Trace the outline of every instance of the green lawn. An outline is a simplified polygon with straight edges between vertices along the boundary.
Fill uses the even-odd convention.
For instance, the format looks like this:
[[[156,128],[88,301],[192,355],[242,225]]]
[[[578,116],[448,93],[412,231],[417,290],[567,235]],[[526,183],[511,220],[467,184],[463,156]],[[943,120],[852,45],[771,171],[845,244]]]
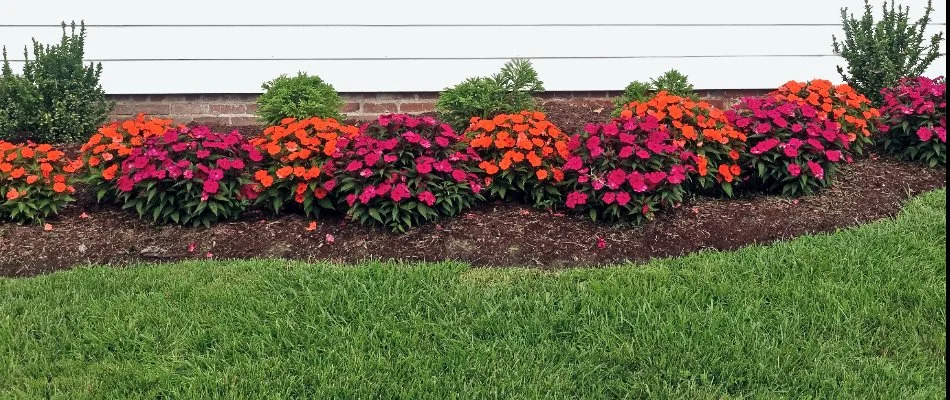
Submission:
[[[553,273],[528,270],[485,270],[450,264],[404,265],[381,263],[347,267],[277,261],[197,262],[126,269],[92,268],[27,279],[0,279],[0,398],[410,398],[827,398],[946,398],[946,192],[940,190],[912,201],[900,217],[848,231],[726,253],[711,252],[635,266],[572,270]]]

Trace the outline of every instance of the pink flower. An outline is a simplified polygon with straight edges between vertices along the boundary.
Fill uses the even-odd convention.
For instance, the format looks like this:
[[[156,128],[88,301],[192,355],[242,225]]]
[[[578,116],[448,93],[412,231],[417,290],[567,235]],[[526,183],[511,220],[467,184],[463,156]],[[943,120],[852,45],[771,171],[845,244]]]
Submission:
[[[814,176],[819,179],[823,179],[824,177],[824,171],[820,164],[817,163],[811,160],[810,159],[807,163],[807,164],[813,176]]]
[[[662,171],[655,171],[651,172],[645,174],[646,179],[650,184],[654,186],[658,185],[668,178],[666,172]]]
[[[842,153],[840,151],[836,150],[830,150],[825,152],[825,154],[828,160],[832,162],[840,162],[842,157]]]
[[[644,192],[648,190],[644,176],[638,172],[634,172],[629,175],[628,179],[628,183],[635,192],[640,193]]]
[[[934,133],[929,127],[923,126],[918,129],[917,134],[920,140],[925,142],[929,141],[934,137],[933,133]]]
[[[618,155],[619,157],[623,158],[627,158],[633,155],[634,151],[632,146],[625,146],[623,147],[622,147]]]
[[[412,195],[411,194],[406,184],[400,183],[395,186],[390,192],[390,196],[392,200],[398,202],[408,198]]]
[[[596,240],[596,245],[598,249],[603,249],[606,247],[606,243],[604,239],[599,237],[597,237]]]
[[[627,177],[626,171],[619,169],[615,169],[609,173],[606,177],[607,182],[607,186],[612,189],[617,189],[623,184]]]
[[[614,192],[607,192],[603,194],[602,199],[603,203],[608,205],[612,203],[616,200],[616,193]]]
[[[621,206],[625,206],[626,205],[630,202],[631,198],[630,194],[626,192],[617,192],[616,197],[617,204]]]
[[[129,192],[133,190],[134,186],[134,181],[127,176],[121,176],[117,182],[119,190],[123,192]]]
[[[571,209],[573,209],[579,205],[583,205],[587,203],[588,196],[584,193],[575,191],[568,194],[566,202],[566,206]]]
[[[768,132],[771,131],[772,127],[769,123],[764,122],[756,125],[755,132],[759,134],[763,134]]]
[[[756,144],[750,151],[753,155],[758,155],[762,154],[771,150],[780,144],[780,140],[774,138],[770,138]]]
[[[383,157],[385,163],[392,163],[394,162],[399,158],[395,155],[388,154]]]
[[[372,152],[365,155],[363,161],[367,166],[374,166],[380,159],[380,154],[376,152]]]
[[[192,170],[185,170],[182,175],[184,179],[192,179],[194,176],[194,171]]]
[[[365,187],[359,196],[359,200],[362,204],[366,204],[373,199],[376,195],[376,190],[373,186]]]
[[[430,192],[429,191],[425,191],[417,195],[418,200],[422,202],[431,207],[435,204],[436,200],[435,196]]]
[[[358,197],[356,194],[350,194],[346,196],[345,201],[347,202],[348,206],[353,206],[356,201]]]
[[[416,171],[422,174],[427,174],[432,172],[432,164],[427,162],[423,162],[421,163],[417,161],[415,167]]]
[[[203,191],[206,193],[213,194],[217,193],[219,189],[219,185],[218,181],[212,180],[206,180],[203,184]]]
[[[196,151],[196,157],[199,159],[204,159],[210,156],[210,151],[202,149],[203,150],[200,150]]]
[[[332,191],[335,187],[337,183],[337,182],[334,178],[323,183],[323,188],[328,191]]]
[[[568,160],[564,165],[563,170],[567,171],[572,170],[576,170],[580,169],[583,165],[581,157],[576,156],[571,156]]]
[[[370,176],[372,176],[373,172],[369,169],[364,169],[362,170],[361,170],[359,175],[362,177],[366,178]]]
[[[466,174],[464,171],[460,170],[455,170],[453,171],[452,172],[452,178],[457,182],[464,182],[467,178]]]
[[[794,177],[796,177],[800,176],[801,172],[801,168],[799,165],[792,163],[787,166],[787,169],[790,174]]]
[[[440,136],[435,139],[436,144],[440,146],[441,147],[448,147],[450,143],[448,139]]]
[[[363,167],[363,166],[362,162],[358,161],[351,161],[347,166],[345,170],[348,172],[352,172],[358,170]]]

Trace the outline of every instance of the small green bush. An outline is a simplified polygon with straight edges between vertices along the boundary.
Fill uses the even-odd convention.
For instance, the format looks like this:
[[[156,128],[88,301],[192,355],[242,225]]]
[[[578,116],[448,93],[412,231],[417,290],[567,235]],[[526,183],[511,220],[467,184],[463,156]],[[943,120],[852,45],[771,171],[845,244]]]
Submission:
[[[258,108],[257,114],[260,120],[270,125],[278,125],[282,119],[290,117],[300,120],[315,117],[324,119],[331,118],[338,120],[342,118],[341,110],[344,105],[343,100],[331,84],[327,83],[317,76],[299,72],[297,76],[293,77],[282,75],[262,85],[264,92],[257,100]]]
[[[674,69],[673,69],[647,83],[639,81],[634,81],[629,84],[621,95],[614,100],[614,105],[613,116],[617,117],[625,106],[633,101],[642,102],[647,102],[656,92],[665,91],[669,94],[694,100],[698,100],[694,87],[688,80],[687,76]]]
[[[922,76],[930,64],[940,56],[939,48],[940,42],[944,39],[942,31],[931,36],[929,44],[924,44],[924,34],[931,18],[932,2],[928,1],[927,7],[923,16],[915,22],[910,22],[909,7],[897,6],[892,0],[889,8],[886,0],[882,8],[882,20],[875,22],[870,3],[865,0],[865,12],[860,20],[847,13],[847,8],[841,9],[841,17],[845,36],[843,42],[833,35],[833,50],[847,61],[847,71],[840,65],[837,69],[842,78],[860,93],[871,99],[875,106],[880,106],[883,100],[881,89],[896,86],[901,78]]]
[[[480,77],[470,78],[455,86],[444,90],[437,101],[436,107],[441,119],[460,132],[468,127],[472,117],[489,119],[497,115],[517,113],[521,111],[537,111],[541,109],[535,96],[544,91],[543,83],[529,60],[523,59],[513,59],[506,63],[500,72],[490,77]]]
[[[84,25],[80,24],[78,35],[76,23],[71,23],[69,35],[63,22],[63,37],[58,45],[43,45],[33,40],[33,60],[29,60],[28,49],[24,49],[24,64],[22,76],[14,75],[4,46],[2,74],[0,78],[0,139],[7,138],[14,140],[32,140],[50,143],[81,142],[104,122],[113,105],[106,99],[104,91],[99,81],[102,69],[100,63],[83,64],[85,32]]]

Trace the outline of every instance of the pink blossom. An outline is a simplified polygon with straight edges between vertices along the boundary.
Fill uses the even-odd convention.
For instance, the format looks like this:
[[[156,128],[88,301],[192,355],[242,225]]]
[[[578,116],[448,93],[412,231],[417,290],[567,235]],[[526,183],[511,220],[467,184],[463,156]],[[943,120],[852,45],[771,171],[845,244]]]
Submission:
[[[453,179],[457,182],[464,182],[467,178],[466,174],[464,171],[460,170],[453,170],[451,174]]]
[[[617,189],[623,184],[627,177],[626,171],[620,169],[616,169],[608,173],[606,177],[607,182],[607,186],[612,189]]]
[[[635,192],[640,193],[647,191],[648,189],[645,178],[640,172],[632,172],[628,177],[628,183]]]
[[[427,174],[432,172],[432,164],[428,162],[421,162],[421,163],[417,161],[415,165],[415,167],[416,171],[422,174]]]
[[[376,195],[376,190],[373,186],[365,187],[359,196],[359,201],[363,204],[368,204]]]
[[[621,158],[627,158],[633,155],[634,150],[632,146],[623,146],[619,152],[618,156]]]
[[[211,194],[213,194],[217,193],[219,189],[219,185],[218,181],[212,180],[206,180],[203,184],[203,192]]]
[[[364,162],[366,166],[373,166],[377,164],[377,163],[380,159],[380,153],[376,152],[370,152],[364,156],[363,161]]]
[[[435,204],[436,200],[436,198],[432,193],[428,191],[424,191],[424,192],[418,194],[417,198],[420,201],[431,207]]]
[[[824,171],[820,164],[817,163],[811,160],[808,160],[807,164],[813,176],[814,176],[819,179],[823,179],[824,177]]]
[[[772,126],[768,123],[763,122],[756,125],[755,132],[759,134],[763,134],[768,132],[772,130]]]
[[[364,178],[365,178],[369,177],[373,175],[373,172],[369,169],[363,169],[360,173],[359,175]]]
[[[917,130],[917,136],[918,136],[920,140],[925,142],[929,141],[934,137],[933,132],[929,127],[923,126]]]
[[[346,196],[345,201],[347,202],[348,206],[350,206],[352,207],[355,203],[358,197],[356,194],[350,194]]]
[[[780,140],[775,138],[770,138],[758,143],[751,148],[750,152],[755,155],[763,154],[771,150],[780,144]]]
[[[616,193],[614,192],[607,192],[603,194],[602,199],[603,203],[608,205],[613,203],[616,199]]]
[[[408,198],[412,195],[410,192],[407,185],[403,183],[399,183],[391,190],[390,194],[391,200],[398,202]]]
[[[800,176],[801,172],[801,168],[799,165],[792,163],[787,166],[787,169],[790,174],[794,177],[796,177]]]
[[[584,193],[575,191],[568,194],[566,201],[566,206],[571,209],[573,209],[579,205],[583,205],[587,203],[588,196]]]
[[[825,154],[828,160],[832,162],[840,162],[842,157],[842,153],[840,151],[836,150],[830,150],[825,152]]]
[[[576,156],[571,156],[563,166],[563,170],[567,171],[580,169],[583,165],[581,157]]]
[[[209,150],[205,150],[204,149],[196,151],[196,157],[199,159],[204,159],[210,156],[211,152]]]
[[[626,205],[630,202],[631,198],[630,194],[626,192],[620,191],[622,192],[617,192],[616,197],[617,204],[621,206],[625,206]]]
[[[129,192],[133,190],[134,186],[134,181],[127,176],[121,176],[117,182],[118,189],[123,192]]]
[[[351,172],[356,171],[363,167],[363,163],[359,161],[351,161],[347,166],[345,170],[348,172]]]
[[[395,155],[388,154],[383,157],[385,163],[392,163],[394,162],[399,158]]]

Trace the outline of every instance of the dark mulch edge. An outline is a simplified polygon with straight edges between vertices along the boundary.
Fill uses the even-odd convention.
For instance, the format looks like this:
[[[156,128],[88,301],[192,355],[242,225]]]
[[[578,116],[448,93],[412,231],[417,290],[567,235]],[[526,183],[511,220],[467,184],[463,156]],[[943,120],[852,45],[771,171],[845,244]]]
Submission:
[[[354,264],[363,260],[460,261],[479,267],[521,267],[558,268],[608,265],[681,255],[707,249],[730,250],[754,244],[765,244],[813,233],[831,232],[895,215],[909,197],[946,186],[946,171],[875,156],[845,167],[834,187],[817,195],[796,199],[767,195],[746,195],[732,200],[696,196],[679,208],[660,213],[657,219],[639,226],[598,224],[582,216],[541,211],[519,204],[486,203],[457,217],[419,227],[401,235],[355,224],[338,217],[320,218],[316,231],[305,230],[311,221],[297,215],[272,216],[259,211],[250,212],[240,221],[224,222],[207,229],[152,225],[113,205],[99,205],[89,193],[79,193],[79,200],[50,222],[54,230],[45,232],[43,227],[0,223],[0,276],[30,276],[90,264],[127,265],[144,262],[168,262],[209,257],[217,259],[277,258]],[[609,120],[609,108],[598,102],[581,103],[549,102],[544,105],[552,121],[568,132],[579,130],[589,121]],[[259,127],[237,127],[242,133],[251,134]],[[597,248],[598,239],[604,239],[605,248]]]

